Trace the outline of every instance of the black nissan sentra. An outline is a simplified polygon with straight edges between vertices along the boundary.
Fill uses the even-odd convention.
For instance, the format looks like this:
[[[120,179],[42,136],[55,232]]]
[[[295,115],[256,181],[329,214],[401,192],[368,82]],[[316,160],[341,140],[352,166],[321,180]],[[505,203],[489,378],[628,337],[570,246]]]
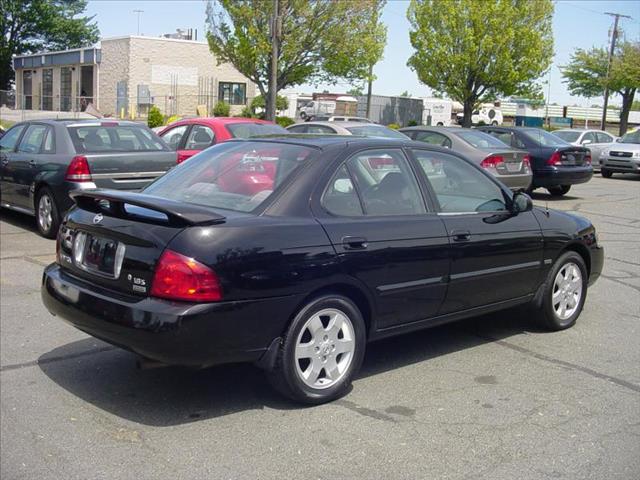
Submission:
[[[520,305],[527,305],[533,316],[552,331],[572,327],[583,309],[588,287],[600,276],[604,254],[591,223],[584,218],[557,211],[534,208],[526,193],[513,193],[480,168],[449,150],[412,141],[333,136],[294,136],[227,142],[207,149],[178,166],[139,193],[100,190],[72,192],[76,206],[64,219],[57,241],[57,261],[45,269],[41,296],[48,310],[91,335],[130,350],[155,363],[201,367],[232,362],[254,362],[266,370],[276,389],[301,402],[322,403],[344,395],[361,365],[368,341]]]

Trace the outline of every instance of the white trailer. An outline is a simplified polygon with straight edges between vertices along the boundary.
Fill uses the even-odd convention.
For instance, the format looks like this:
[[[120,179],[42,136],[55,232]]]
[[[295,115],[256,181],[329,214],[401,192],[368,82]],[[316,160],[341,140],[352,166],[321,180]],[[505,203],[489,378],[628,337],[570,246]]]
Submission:
[[[452,112],[453,102],[450,100],[435,98],[423,98],[423,112],[422,123],[426,125],[443,126],[450,126],[452,121]]]

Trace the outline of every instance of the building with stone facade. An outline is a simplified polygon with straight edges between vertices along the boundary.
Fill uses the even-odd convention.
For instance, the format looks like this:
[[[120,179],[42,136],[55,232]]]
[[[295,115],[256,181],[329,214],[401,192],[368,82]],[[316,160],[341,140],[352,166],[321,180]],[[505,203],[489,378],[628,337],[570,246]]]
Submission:
[[[145,117],[151,105],[156,105],[166,115],[186,115],[209,114],[217,101],[230,103],[232,115],[240,112],[256,94],[256,86],[230,64],[218,64],[207,43],[189,40],[139,36],[126,36],[104,39],[94,47],[55,52],[48,52],[14,57],[14,68],[16,72],[16,108],[35,110],[73,112],[84,111],[90,104],[104,115],[125,118]]]

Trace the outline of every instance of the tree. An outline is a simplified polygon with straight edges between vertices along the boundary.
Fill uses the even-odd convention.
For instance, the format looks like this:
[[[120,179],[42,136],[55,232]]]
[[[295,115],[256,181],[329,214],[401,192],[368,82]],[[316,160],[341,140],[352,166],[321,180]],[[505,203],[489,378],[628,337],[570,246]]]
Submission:
[[[1,9],[0,26],[0,89],[10,89],[14,78],[14,72],[12,66],[12,56],[31,53],[44,50],[62,50],[86,46],[97,42],[99,38],[98,28],[92,17],[80,16],[86,9],[87,0],[0,0]]]
[[[411,0],[407,15],[411,25],[410,40],[415,50],[407,64],[415,70],[421,82],[437,92],[445,93],[451,98],[463,104],[464,108],[463,126],[471,126],[471,112],[484,101],[488,101],[500,95],[507,96],[516,95],[541,96],[541,88],[536,82],[550,66],[553,54],[552,16],[553,8],[552,0],[499,0],[487,1],[465,0]]]
[[[361,86],[355,86],[346,92],[347,94],[348,95],[356,97],[365,95],[364,94],[363,87]]]
[[[149,128],[153,128],[161,126],[164,124],[164,117],[157,106],[153,105],[150,108],[148,113],[147,124]]]
[[[366,37],[374,5],[379,3],[375,0],[279,0],[279,15],[281,22],[276,91],[308,82],[335,82],[338,78],[349,81],[361,79],[367,57],[353,53],[363,49],[357,42]],[[207,36],[210,48],[219,63],[231,63],[239,71],[256,84],[261,95],[268,101],[268,81],[271,71],[270,57],[271,53],[270,25],[273,9],[273,1],[235,0],[217,0],[209,19]]]
[[[403,91],[400,95],[400,97],[409,97],[411,96],[407,90]]]
[[[640,85],[640,42],[621,42],[615,50],[607,81],[607,71],[608,53],[605,48],[595,47],[589,50],[576,49],[572,55],[569,63],[561,68],[568,89],[572,94],[587,97],[601,97],[608,80],[610,91],[621,96],[622,104],[620,115],[619,135],[623,135],[628,127],[628,118],[636,92]]]
[[[257,109],[261,109],[264,111],[266,107],[266,103],[264,97],[261,95],[257,95],[252,101],[250,106],[252,113],[256,114],[255,113]],[[287,110],[289,106],[288,98],[283,96],[278,95],[276,99],[276,110],[278,111]]]

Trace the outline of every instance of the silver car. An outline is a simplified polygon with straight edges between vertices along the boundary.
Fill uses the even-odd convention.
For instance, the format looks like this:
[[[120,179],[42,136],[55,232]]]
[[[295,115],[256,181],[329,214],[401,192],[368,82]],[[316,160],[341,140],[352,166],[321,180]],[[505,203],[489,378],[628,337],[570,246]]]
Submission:
[[[530,187],[532,179],[532,172],[528,152],[512,148],[493,136],[479,130],[455,127],[442,127],[418,126],[406,128],[399,130],[414,140],[442,146],[464,155],[491,173],[512,190],[526,190]]]
[[[578,146],[584,146],[590,150],[592,159],[592,165],[595,170],[599,170],[600,166],[599,162],[602,151],[611,147],[618,138],[604,131],[593,129],[562,129],[551,132],[568,143]]]
[[[615,173],[640,173],[640,128],[624,135],[618,142],[612,144],[609,148],[602,152],[600,159],[601,175],[606,178],[610,177]]]
[[[397,131],[381,125],[370,123],[366,123],[359,121],[314,121],[310,122],[305,122],[292,125],[286,128],[292,133],[330,134],[349,135],[355,135],[368,137],[385,138],[394,138],[407,140],[407,136]]]

